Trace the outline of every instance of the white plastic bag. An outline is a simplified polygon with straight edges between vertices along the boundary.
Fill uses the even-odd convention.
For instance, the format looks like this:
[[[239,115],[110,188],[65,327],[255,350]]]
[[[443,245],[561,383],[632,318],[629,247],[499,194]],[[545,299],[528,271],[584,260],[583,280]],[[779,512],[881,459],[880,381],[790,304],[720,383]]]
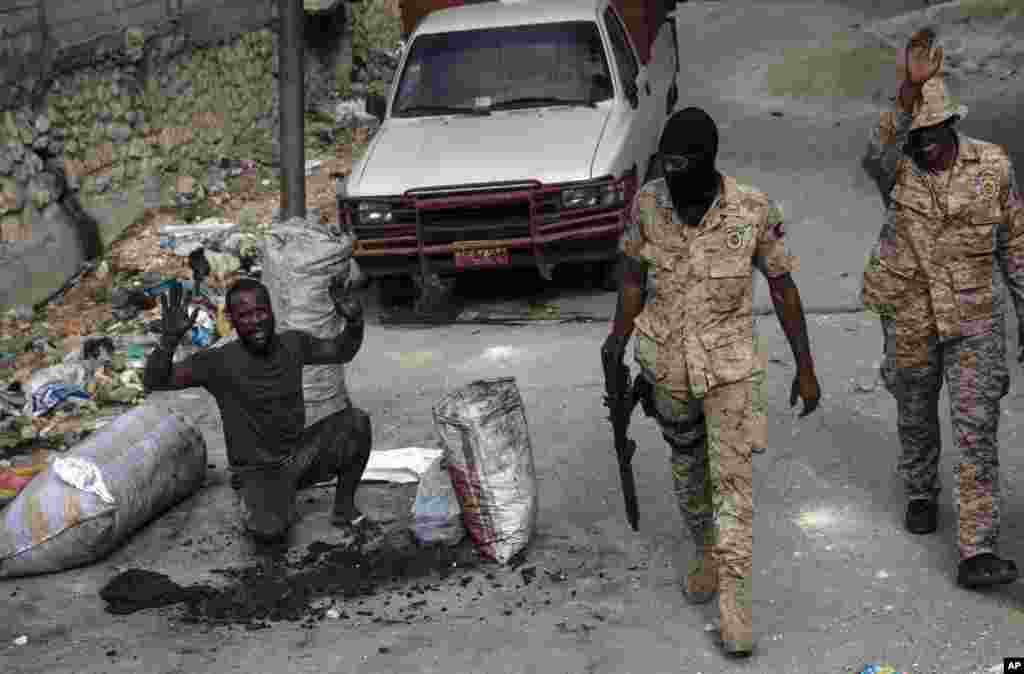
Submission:
[[[435,427],[440,436],[446,463],[463,511],[463,521],[469,534],[482,554],[504,564],[527,546],[535,528],[538,499],[533,455],[523,403],[514,378],[475,381],[441,399],[433,408]]]
[[[0,579],[59,571],[95,562],[121,546],[134,532],[200,489],[204,483],[207,467],[206,444],[198,429],[162,406],[146,404],[121,415],[76,446],[33,479],[0,513]]]
[[[412,527],[415,538],[421,544],[442,544],[450,546],[457,545],[465,535],[465,528],[462,522],[462,510],[450,476],[443,464],[443,457],[438,457],[430,465],[420,479],[414,503],[412,507],[413,522]]]

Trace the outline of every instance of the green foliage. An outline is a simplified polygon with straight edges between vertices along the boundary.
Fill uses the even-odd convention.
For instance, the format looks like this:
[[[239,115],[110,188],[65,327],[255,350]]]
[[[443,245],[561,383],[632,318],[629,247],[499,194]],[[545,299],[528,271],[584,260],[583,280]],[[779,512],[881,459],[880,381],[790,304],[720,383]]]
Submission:
[[[397,45],[401,37],[401,25],[400,20],[389,13],[381,0],[365,0],[352,4],[353,57],[358,62],[365,63],[371,48],[389,48]]]
[[[112,294],[109,286],[101,286],[94,291],[93,296],[94,301],[98,304],[105,305],[110,303]]]
[[[219,217],[223,215],[222,211],[213,206],[211,202],[205,199],[200,199],[193,204],[179,209],[179,213],[186,222],[192,223],[214,217]]]
[[[1024,15],[1024,0],[963,0],[961,8],[966,17],[984,19],[999,19],[1011,16],[1019,16]]]
[[[351,99],[353,96],[351,83],[352,66],[349,64],[339,64],[335,70],[335,83],[336,91],[342,99]]]
[[[771,96],[802,98],[818,97],[859,99],[869,97],[873,86],[888,72],[893,72],[896,65],[896,55],[893,50],[874,47],[855,46],[844,34],[837,34],[827,47],[794,48],[785,50],[782,62],[769,65],[765,78]]]

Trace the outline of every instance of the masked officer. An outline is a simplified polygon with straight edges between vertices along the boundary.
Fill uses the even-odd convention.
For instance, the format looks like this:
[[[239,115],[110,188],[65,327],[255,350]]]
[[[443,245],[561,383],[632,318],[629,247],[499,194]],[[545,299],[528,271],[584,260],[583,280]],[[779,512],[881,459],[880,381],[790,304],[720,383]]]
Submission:
[[[912,35],[905,52],[906,72],[894,110],[884,113],[872,137],[868,160],[876,168],[886,198],[887,218],[864,272],[863,303],[880,315],[884,339],[883,379],[898,403],[898,429],[902,452],[897,466],[907,492],[906,528],[915,535],[936,531],[940,448],[938,401],[943,379],[950,394],[953,437],[961,455],[954,471],[954,497],[958,518],[958,583],[966,588],[1012,583],[1019,575],[1015,564],[996,555],[1000,518],[998,431],[1001,398],[1008,392],[1009,376],[1005,353],[1005,277],[1020,319],[1024,305],[1024,205],[1006,152],[999,146],[958,134],[954,124],[966,115],[966,107],[953,105],[939,76],[943,56],[934,32],[927,28]]]
[[[719,173],[715,167],[718,142],[717,126],[704,110],[689,108],[675,113],[665,125],[659,149],[665,177],[645,184],[635,198],[621,244],[623,274],[613,328],[601,351],[621,364],[626,344],[636,325],[635,357],[645,389],[644,408],[658,422],[670,448],[675,490],[684,521],[698,549],[697,561],[686,578],[685,595],[694,603],[708,602],[718,591],[723,650],[732,655],[747,655],[753,651],[751,604],[753,499],[751,449],[765,446],[766,406],[761,390],[765,360],[758,354],[752,308],[754,266],[767,277],[775,307],[799,367],[791,392],[791,404],[803,397],[805,416],[817,407],[820,395],[812,361],[801,302],[790,274],[794,262],[784,243],[784,228],[780,210],[762,193]]]

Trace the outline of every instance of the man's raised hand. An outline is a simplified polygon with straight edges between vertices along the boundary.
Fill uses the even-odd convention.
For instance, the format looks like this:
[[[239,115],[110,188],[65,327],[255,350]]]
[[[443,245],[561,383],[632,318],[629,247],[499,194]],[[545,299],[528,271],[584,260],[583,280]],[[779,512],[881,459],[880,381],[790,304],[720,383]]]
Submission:
[[[943,50],[941,46],[935,46],[936,34],[932,29],[926,28],[916,32],[909,40],[905,53],[905,78],[910,85],[919,87],[936,75],[940,69],[943,61]]]
[[[181,285],[175,285],[166,293],[161,294],[162,330],[162,335],[176,344],[193,328],[198,316],[198,308],[188,313],[188,308],[192,299],[192,291],[183,292]]]

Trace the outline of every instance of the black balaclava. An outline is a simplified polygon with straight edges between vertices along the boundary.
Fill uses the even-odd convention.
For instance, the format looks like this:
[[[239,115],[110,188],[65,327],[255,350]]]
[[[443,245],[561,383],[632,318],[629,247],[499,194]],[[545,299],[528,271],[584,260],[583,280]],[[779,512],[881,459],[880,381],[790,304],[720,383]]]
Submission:
[[[957,139],[955,124],[960,117],[954,116],[944,122],[933,126],[921,128],[910,132],[905,149],[906,152],[920,169],[931,172],[937,171],[942,163],[955,157],[957,146]],[[931,153],[924,151],[929,145],[933,145]]]
[[[702,214],[711,204],[717,194],[720,182],[720,176],[715,167],[718,144],[718,135],[716,122],[703,110],[693,106],[674,113],[666,122],[659,144],[659,154],[664,155],[689,155],[695,160],[683,171],[670,173],[666,171],[665,177],[673,202],[677,209],[691,211],[697,210]]]

